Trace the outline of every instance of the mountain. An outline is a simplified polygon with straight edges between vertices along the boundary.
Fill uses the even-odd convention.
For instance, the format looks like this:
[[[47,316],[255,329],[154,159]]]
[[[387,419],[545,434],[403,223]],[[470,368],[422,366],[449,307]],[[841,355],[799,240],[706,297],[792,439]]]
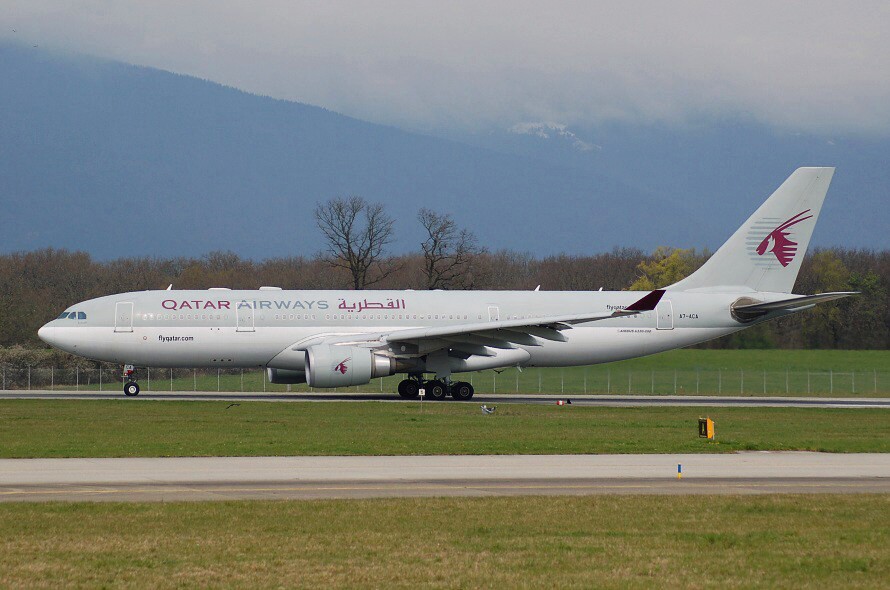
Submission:
[[[652,196],[602,175],[363,122],[316,107],[257,96],[198,79],[157,70],[79,57],[60,56],[9,45],[0,47],[0,189],[4,214],[0,221],[0,249],[7,251],[51,246],[85,250],[100,258],[135,255],[196,255],[220,248],[257,258],[313,253],[324,246],[312,214],[315,205],[337,195],[357,194],[386,204],[389,213],[397,218],[395,251],[415,251],[422,238],[416,215],[421,206],[452,213],[457,221],[475,232],[485,246],[542,252],[600,251],[628,241],[625,234],[636,226],[658,223],[657,203]],[[643,248],[677,240],[683,232],[668,228],[655,239],[640,239]]]
[[[577,128],[546,122],[517,124],[505,130],[481,134],[454,136],[456,140],[493,150],[554,163],[595,174],[608,174],[641,191],[654,196],[662,203],[681,204],[706,219],[707,229],[692,232],[682,241],[670,245],[701,246],[700,236],[713,237],[710,228],[719,229],[717,238],[726,237],[796,168],[802,166],[834,166],[838,167],[813,238],[813,245],[887,249],[890,245],[886,231],[890,224],[890,138],[855,135],[826,136],[775,129],[742,117],[732,119],[707,119],[680,126],[620,122]],[[683,222],[667,212],[667,220]]]
[[[395,252],[417,251],[422,235],[416,215],[421,206],[450,213],[491,249],[507,248],[539,254],[600,252],[621,245],[650,249],[661,244],[715,248],[796,165],[748,163],[756,173],[746,174],[744,162],[719,163],[734,154],[718,152],[696,160],[710,145],[662,145],[678,139],[658,139],[640,155],[618,130],[610,137],[588,137],[590,130],[576,132],[579,144],[567,155],[538,144],[518,147],[498,138],[487,140],[438,138],[364,122],[319,108],[255,95],[199,79],[152,69],[6,44],[0,50],[0,252],[50,247],[85,250],[101,260],[121,256],[195,256],[214,250],[231,250],[244,257],[261,258],[314,253],[324,246],[312,214],[315,205],[337,195],[355,194],[383,203],[397,220]],[[860,232],[830,236],[824,243],[861,246],[885,245],[886,206],[857,221]],[[851,208],[832,188],[830,218],[819,225],[836,225]],[[874,186],[858,185],[867,199],[881,193],[886,185],[877,177]],[[511,139],[544,140],[536,135],[503,134]],[[640,165],[640,157],[654,155],[656,162]]]

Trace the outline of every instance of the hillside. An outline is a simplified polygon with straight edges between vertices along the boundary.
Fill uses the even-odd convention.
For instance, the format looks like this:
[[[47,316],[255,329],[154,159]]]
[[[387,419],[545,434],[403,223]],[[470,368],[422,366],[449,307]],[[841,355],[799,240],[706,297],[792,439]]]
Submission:
[[[653,197],[600,174],[363,122],[315,107],[252,95],[205,81],[161,71],[86,58],[53,55],[31,47],[0,46],[0,190],[4,213],[0,221],[0,252],[51,246],[85,250],[100,258],[134,255],[194,255],[221,248],[254,258],[313,253],[322,245],[311,214],[316,203],[336,195],[355,194],[386,203],[391,214],[399,217],[397,251],[413,250],[421,239],[415,214],[423,206],[449,212],[477,233],[485,246],[542,252],[609,250],[636,232],[640,238],[629,241],[645,247],[677,241],[686,229],[663,225],[656,236],[647,231],[665,219]],[[695,219],[694,212],[683,211],[684,219]]]
[[[79,56],[58,55],[28,46],[0,45],[0,253],[49,247],[83,250],[102,260],[125,256],[193,256],[219,249],[256,259],[312,253],[323,247],[311,213],[316,204],[337,195],[355,194],[383,202],[398,220],[395,252],[415,251],[422,237],[415,216],[421,206],[448,212],[479,236],[481,245],[539,254],[603,252],[621,245],[649,250],[661,244],[714,249],[799,164],[840,164],[814,244],[885,248],[890,215],[887,201],[889,141],[782,137],[752,125],[714,123],[703,130],[624,125],[578,130],[578,135],[591,149],[578,150],[516,133],[442,139],[364,122],[313,106],[261,97],[188,76]]]

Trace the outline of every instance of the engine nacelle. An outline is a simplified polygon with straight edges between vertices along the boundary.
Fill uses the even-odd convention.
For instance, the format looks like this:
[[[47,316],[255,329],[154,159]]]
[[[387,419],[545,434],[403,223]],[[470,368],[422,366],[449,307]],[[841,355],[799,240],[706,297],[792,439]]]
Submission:
[[[315,345],[308,348],[306,354],[306,374],[309,385],[313,387],[326,388],[344,387],[369,383],[372,378],[389,376],[395,373],[396,366],[391,358],[377,354],[366,348],[343,346]]]
[[[268,368],[266,369],[269,382],[275,384],[299,384],[307,382],[307,377],[305,371],[299,371],[282,369]]]

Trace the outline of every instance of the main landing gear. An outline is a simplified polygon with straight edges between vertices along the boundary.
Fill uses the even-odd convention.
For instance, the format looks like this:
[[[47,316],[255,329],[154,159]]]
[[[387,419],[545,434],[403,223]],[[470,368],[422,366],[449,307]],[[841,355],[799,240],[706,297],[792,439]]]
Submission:
[[[464,401],[470,400],[474,394],[474,387],[469,382],[452,382],[448,380],[440,380],[436,379],[424,381],[421,376],[411,376],[398,384],[398,392],[401,397],[408,399],[417,399],[421,387],[425,388],[425,398],[435,401],[445,400],[450,395],[453,400]]]
[[[122,379],[124,383],[123,391],[126,396],[137,396],[141,390],[136,380],[136,371],[134,365],[125,365],[123,370]]]

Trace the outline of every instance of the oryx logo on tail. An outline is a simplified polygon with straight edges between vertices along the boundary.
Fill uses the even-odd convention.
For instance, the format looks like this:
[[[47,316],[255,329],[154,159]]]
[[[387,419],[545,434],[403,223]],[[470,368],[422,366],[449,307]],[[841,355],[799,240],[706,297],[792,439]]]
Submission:
[[[773,253],[780,264],[784,267],[788,265],[793,259],[797,251],[798,243],[789,238],[789,228],[807,219],[813,217],[813,215],[805,215],[811,211],[808,209],[790,218],[771,231],[760,243],[756,248],[756,252],[760,257],[769,252]]]
[[[334,371],[339,373],[344,374],[348,371],[348,367],[346,363],[351,360],[350,356],[342,361],[333,368]]]

